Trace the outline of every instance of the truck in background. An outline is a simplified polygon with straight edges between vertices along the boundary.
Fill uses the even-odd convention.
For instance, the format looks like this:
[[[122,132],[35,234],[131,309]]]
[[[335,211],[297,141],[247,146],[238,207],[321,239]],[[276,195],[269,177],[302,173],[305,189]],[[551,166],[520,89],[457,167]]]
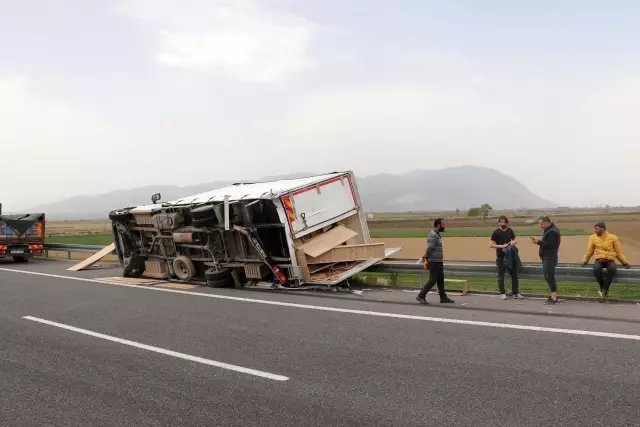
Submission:
[[[267,182],[241,183],[165,203],[159,202],[160,194],[153,195],[151,205],[124,208],[110,213],[116,250],[126,277],[146,276],[185,281],[202,281],[213,287],[235,286],[240,287],[249,282],[271,283],[273,287],[298,287],[303,284],[332,286],[342,282],[359,272],[397,252],[401,248],[385,248],[383,243],[372,243],[354,175],[349,171],[308,177]]]
[[[44,252],[45,236],[45,213],[36,213],[2,214],[2,206],[0,203],[0,259],[6,259],[11,258],[17,262],[26,262],[31,259],[34,255],[40,255]]]

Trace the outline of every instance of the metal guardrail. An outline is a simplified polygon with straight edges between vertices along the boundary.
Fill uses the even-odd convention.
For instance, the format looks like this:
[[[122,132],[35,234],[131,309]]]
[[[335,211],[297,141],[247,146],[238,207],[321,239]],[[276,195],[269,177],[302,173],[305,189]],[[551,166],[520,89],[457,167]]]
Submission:
[[[497,277],[497,268],[495,263],[474,261],[453,261],[444,263],[445,275],[460,277]],[[421,281],[424,281],[424,277],[429,275],[428,270],[424,269],[422,263],[415,260],[397,259],[388,259],[369,268],[366,272],[392,274],[415,275],[421,276]],[[565,281],[590,282],[595,281],[592,265],[588,265],[561,263],[556,267],[556,279]],[[640,270],[636,266],[628,270],[618,265],[618,273],[615,281],[621,283],[640,284]],[[523,267],[519,275],[520,278],[543,279],[542,263],[523,263]]]
[[[49,251],[58,252],[67,252],[67,258],[71,260],[71,254],[75,252],[76,253],[94,253],[101,250],[105,247],[101,245],[92,245],[70,244],[44,244],[44,256],[48,258],[49,256]],[[111,254],[115,254],[114,250]]]
[[[66,252],[64,251],[77,252],[96,252],[102,250],[105,246],[97,245],[92,245],[70,244],[45,244],[44,247],[45,250],[57,251],[61,251]]]
[[[389,258],[384,261],[369,268],[364,272],[391,274],[414,275],[420,276],[422,283],[429,272],[423,266],[422,262],[416,259],[396,258]],[[451,261],[444,264],[445,274],[450,276],[461,277],[496,277],[496,264],[484,261]],[[578,264],[560,263],[555,270],[557,279],[567,281],[579,281],[590,282],[595,280],[591,266],[582,266]],[[96,253],[104,248],[100,245],[58,244],[44,244],[45,256],[48,256],[48,251],[67,252],[70,259],[72,252]],[[620,283],[640,284],[640,268],[636,267],[627,270],[619,266],[616,281]],[[541,263],[523,263],[523,268],[519,275],[522,278],[542,279],[543,275]]]

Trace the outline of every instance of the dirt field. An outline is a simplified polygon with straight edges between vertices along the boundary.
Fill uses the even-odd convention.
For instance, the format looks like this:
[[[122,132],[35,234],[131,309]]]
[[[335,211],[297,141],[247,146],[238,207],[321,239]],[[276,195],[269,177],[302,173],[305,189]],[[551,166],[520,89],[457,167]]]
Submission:
[[[460,260],[491,261],[495,260],[495,250],[489,248],[489,242],[487,238],[466,237],[454,238],[443,237],[443,242],[446,260]],[[426,239],[410,238],[405,239],[393,238],[371,239],[375,242],[384,242],[386,247],[402,247],[401,251],[393,257],[401,258],[420,258],[424,253],[426,246]],[[580,263],[587,247],[588,236],[567,236],[562,238],[560,253],[560,262],[573,263]],[[519,248],[521,259],[526,262],[538,262],[538,246],[531,243],[529,237],[519,238]],[[640,264],[640,245],[630,245],[623,240],[623,250],[630,263],[635,265]]]
[[[47,235],[68,235],[92,233],[110,233],[111,231],[110,223],[108,221],[100,220],[88,220],[84,221],[47,221],[45,230],[46,230]]]

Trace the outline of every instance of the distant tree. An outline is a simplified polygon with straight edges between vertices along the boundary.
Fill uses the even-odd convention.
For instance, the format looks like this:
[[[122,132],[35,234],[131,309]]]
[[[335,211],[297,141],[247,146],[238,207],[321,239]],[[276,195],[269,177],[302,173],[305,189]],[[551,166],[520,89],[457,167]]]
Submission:
[[[480,208],[481,213],[482,213],[485,224],[489,216],[493,209],[491,205],[487,204],[483,204]]]
[[[460,213],[460,209],[456,208],[456,215],[459,215]]]
[[[482,213],[481,209],[476,207],[469,209],[467,215],[470,217],[476,218],[478,216]]]

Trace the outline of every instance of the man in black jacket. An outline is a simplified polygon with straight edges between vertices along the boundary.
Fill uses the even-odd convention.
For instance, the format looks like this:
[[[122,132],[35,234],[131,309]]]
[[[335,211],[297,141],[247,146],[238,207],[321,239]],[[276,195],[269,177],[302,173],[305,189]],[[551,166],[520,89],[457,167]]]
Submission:
[[[543,273],[546,281],[551,291],[551,295],[546,302],[546,304],[557,304],[558,300],[557,295],[557,285],[555,275],[555,271],[558,261],[558,254],[561,238],[559,229],[553,224],[548,216],[544,216],[539,219],[540,226],[544,231],[541,239],[532,238],[533,243],[539,245],[539,255],[542,261],[543,267]]]
[[[503,215],[499,217],[499,227],[492,234],[490,240],[490,247],[496,249],[496,263],[498,270],[498,283],[501,300],[507,300],[505,285],[505,274],[507,270],[507,265],[504,261],[508,253],[504,250],[511,246],[515,247],[517,243],[514,231],[508,226],[509,222],[507,217]],[[511,277],[512,292],[515,299],[522,299],[523,297],[519,290],[519,286],[518,269],[514,267],[509,270]]]

